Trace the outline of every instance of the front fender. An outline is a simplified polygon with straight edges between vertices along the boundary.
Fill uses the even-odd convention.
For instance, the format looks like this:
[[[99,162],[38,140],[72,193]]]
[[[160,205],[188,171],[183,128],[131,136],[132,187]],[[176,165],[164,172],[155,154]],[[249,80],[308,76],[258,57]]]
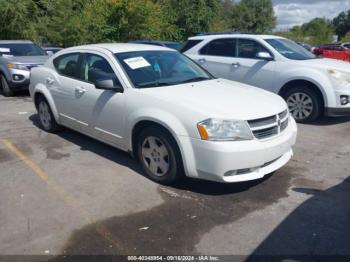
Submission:
[[[276,93],[279,93],[282,88],[283,87],[290,82],[300,80],[306,81],[311,83],[315,85],[320,91],[322,93],[326,108],[331,104],[336,103],[336,99],[334,91],[332,84],[330,80],[325,73],[312,69],[302,67],[304,68],[295,68],[283,73],[284,77],[280,77],[276,85],[277,88]]]
[[[126,120],[126,129],[125,136],[127,143],[127,147],[129,151],[132,151],[132,134],[133,130],[137,123],[144,121],[151,121],[161,125],[165,128],[172,134],[178,145],[181,153],[185,172],[188,176],[192,176],[195,172],[195,161],[194,152],[193,152],[189,134],[182,122],[174,115],[168,112],[156,108],[152,108],[144,109],[144,108],[136,111],[129,115]]]

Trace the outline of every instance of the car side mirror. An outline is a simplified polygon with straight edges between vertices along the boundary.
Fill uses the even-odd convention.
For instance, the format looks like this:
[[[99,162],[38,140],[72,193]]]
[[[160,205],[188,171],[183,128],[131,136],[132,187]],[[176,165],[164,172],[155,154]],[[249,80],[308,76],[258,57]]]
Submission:
[[[258,54],[257,52],[256,58],[268,61],[270,61],[274,60],[274,59],[269,52],[259,52]]]
[[[118,84],[116,86],[113,80],[114,79],[106,79],[102,80],[97,80],[95,83],[95,85],[96,89],[109,90],[114,91],[120,93],[122,93],[124,90],[120,83],[116,83]]]
[[[46,54],[49,56],[51,56],[55,53],[52,51],[46,51]]]

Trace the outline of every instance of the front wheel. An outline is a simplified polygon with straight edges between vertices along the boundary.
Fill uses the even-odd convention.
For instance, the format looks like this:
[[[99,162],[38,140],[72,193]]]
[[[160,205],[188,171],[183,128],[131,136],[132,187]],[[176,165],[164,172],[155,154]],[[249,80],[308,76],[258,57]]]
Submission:
[[[175,140],[173,138],[168,132],[160,128],[150,127],[141,131],[138,141],[137,150],[139,160],[147,176],[152,180],[162,184],[170,184],[183,177],[183,166],[180,151]]]
[[[4,75],[0,74],[0,82],[3,94],[7,97],[13,96],[14,94],[13,90],[10,87]]]
[[[322,112],[322,104],[321,100],[315,91],[307,87],[294,87],[287,91],[284,97],[287,103],[289,110],[291,114],[297,122],[304,123],[312,122],[316,120],[320,116]]]

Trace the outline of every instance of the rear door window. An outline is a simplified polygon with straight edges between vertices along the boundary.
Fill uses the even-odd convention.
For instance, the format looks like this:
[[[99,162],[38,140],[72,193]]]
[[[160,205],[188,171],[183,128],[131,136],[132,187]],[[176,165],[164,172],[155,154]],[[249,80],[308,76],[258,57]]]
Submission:
[[[68,77],[79,79],[79,63],[80,53],[68,53],[70,54],[65,54],[58,57],[54,59],[53,63],[56,70],[59,74]]]
[[[237,43],[236,39],[230,38],[232,39],[219,39],[211,41],[200,50],[200,54],[205,55],[215,56],[232,57],[236,57],[236,49]]]

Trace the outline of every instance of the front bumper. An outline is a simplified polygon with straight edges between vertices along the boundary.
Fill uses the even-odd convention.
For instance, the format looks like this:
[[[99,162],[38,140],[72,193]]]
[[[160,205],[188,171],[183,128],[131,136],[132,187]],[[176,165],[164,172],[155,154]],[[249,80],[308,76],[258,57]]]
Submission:
[[[10,68],[9,73],[7,76],[7,80],[10,87],[15,91],[19,90],[23,90],[28,89],[28,88],[30,81],[30,71],[15,69],[11,69]]]
[[[327,107],[329,108],[325,108],[325,115],[328,116],[335,117],[346,116],[350,116],[350,107],[345,107],[333,108]]]
[[[297,127],[295,121],[291,118],[288,128],[280,134],[272,138],[265,140],[238,141],[228,142],[213,142],[196,139],[191,139],[192,145],[194,152],[196,167],[196,177],[203,179],[221,182],[239,182],[252,180],[261,178],[268,174],[273,172],[285,165],[293,155],[292,146],[296,143]]]
[[[345,84],[340,86],[339,86],[335,89],[334,94],[335,98],[333,103],[329,104],[328,105],[325,109],[325,113],[324,111],[325,116],[336,117],[342,116],[346,116],[350,115],[350,84]],[[348,103],[346,104],[342,104],[341,99],[343,97],[347,97],[348,99]]]

